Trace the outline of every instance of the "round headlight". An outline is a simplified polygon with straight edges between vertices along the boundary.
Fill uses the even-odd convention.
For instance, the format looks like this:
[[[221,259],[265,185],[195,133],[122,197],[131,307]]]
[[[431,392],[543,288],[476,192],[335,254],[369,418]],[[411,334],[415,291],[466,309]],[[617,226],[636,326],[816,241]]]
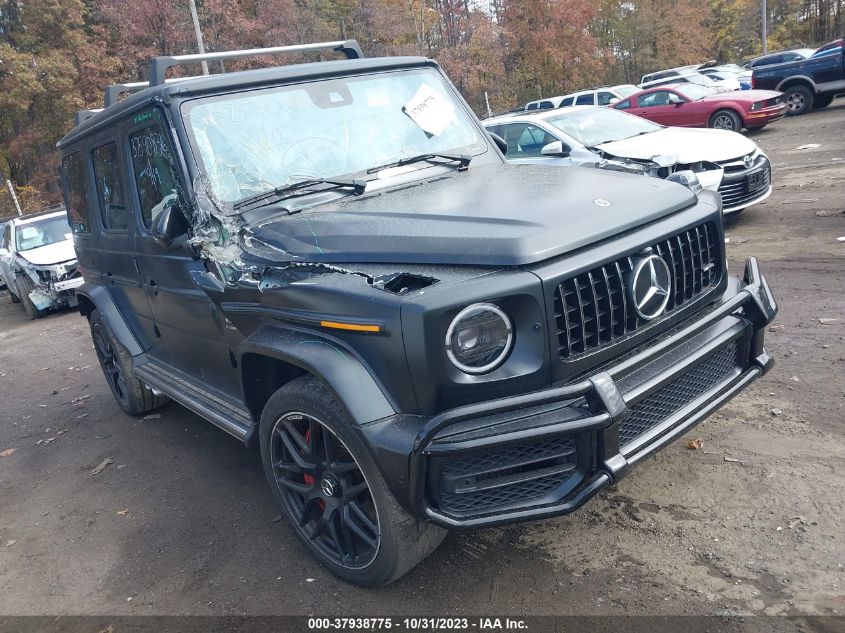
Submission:
[[[513,331],[511,321],[505,312],[495,305],[487,303],[472,304],[459,312],[450,325],[446,337],[446,351],[451,362],[460,370],[469,374],[481,374],[489,372],[502,364],[510,351],[513,340]]]

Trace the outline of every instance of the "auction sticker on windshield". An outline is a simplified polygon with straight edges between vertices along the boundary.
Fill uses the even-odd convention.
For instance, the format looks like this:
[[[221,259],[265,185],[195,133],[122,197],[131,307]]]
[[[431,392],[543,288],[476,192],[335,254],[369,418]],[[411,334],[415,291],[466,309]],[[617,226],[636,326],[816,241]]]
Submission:
[[[435,136],[439,136],[449,124],[455,120],[455,112],[451,104],[427,84],[423,83],[412,98],[403,106],[403,111],[426,133]]]

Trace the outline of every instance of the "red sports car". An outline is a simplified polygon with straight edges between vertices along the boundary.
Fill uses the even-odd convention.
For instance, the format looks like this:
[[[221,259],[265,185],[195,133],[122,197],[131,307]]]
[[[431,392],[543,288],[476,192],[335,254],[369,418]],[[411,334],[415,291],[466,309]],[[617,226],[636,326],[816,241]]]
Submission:
[[[787,108],[781,92],[758,90],[748,90],[714,94],[707,88],[694,84],[681,84],[656,87],[641,91],[622,101],[616,103],[613,107],[667,126],[690,127],[706,127],[738,131],[743,127],[752,130],[759,129],[785,115]]]

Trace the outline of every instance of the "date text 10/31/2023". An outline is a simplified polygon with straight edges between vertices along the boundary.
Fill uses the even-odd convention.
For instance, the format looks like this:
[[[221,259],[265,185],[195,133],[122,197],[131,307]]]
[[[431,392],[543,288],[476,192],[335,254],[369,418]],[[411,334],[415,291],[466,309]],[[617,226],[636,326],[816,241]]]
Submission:
[[[334,630],[397,630],[420,631],[463,630],[488,631],[515,630],[528,630],[528,624],[524,619],[503,617],[476,617],[470,618],[456,617],[409,617],[401,618],[379,617],[350,617],[318,618],[308,618],[308,627],[309,631]]]

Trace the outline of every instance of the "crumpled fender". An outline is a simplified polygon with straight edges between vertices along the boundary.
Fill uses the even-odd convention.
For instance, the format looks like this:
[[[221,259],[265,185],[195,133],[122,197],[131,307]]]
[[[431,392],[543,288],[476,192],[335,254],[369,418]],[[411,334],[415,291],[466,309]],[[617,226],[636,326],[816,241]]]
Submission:
[[[126,323],[108,291],[101,286],[87,282],[75,289],[77,297],[88,299],[79,301],[79,310],[81,315],[87,317],[95,308],[99,310],[111,332],[117,339],[129,352],[131,356],[138,356],[145,351]]]
[[[323,381],[335,394],[339,403],[346,408],[355,423],[364,424],[396,414],[396,409],[362,360],[342,342],[330,336],[288,326],[274,325],[265,325],[244,340],[238,347],[241,368],[245,355],[254,354],[274,358],[301,368]]]

